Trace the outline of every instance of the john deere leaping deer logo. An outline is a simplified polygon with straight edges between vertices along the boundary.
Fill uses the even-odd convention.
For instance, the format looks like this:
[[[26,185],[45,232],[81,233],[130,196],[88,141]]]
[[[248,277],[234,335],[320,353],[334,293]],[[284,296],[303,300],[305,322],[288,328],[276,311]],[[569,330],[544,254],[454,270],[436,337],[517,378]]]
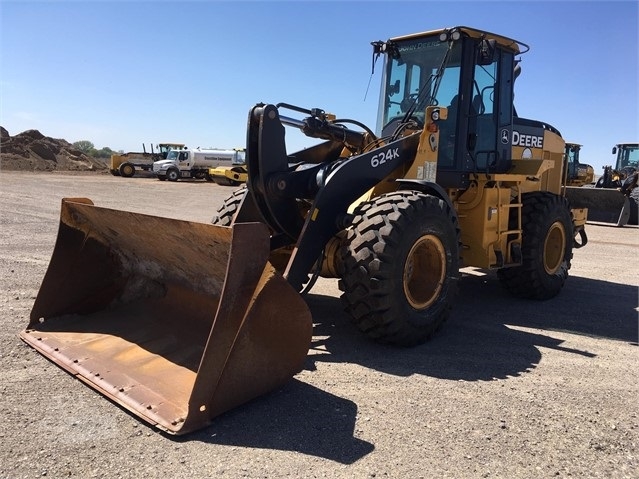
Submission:
[[[501,143],[504,144],[509,144],[509,130],[505,128],[501,130]]]

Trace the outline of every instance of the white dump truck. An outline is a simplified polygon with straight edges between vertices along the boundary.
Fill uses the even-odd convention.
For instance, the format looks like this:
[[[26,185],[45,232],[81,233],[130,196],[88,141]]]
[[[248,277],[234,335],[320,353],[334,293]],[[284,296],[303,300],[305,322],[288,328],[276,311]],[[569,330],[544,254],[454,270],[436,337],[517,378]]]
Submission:
[[[153,173],[161,180],[177,181],[182,178],[188,178],[205,179],[212,182],[209,172],[210,168],[229,166],[244,163],[243,152],[233,149],[198,149],[182,149],[169,151],[165,160],[158,161],[153,164]]]

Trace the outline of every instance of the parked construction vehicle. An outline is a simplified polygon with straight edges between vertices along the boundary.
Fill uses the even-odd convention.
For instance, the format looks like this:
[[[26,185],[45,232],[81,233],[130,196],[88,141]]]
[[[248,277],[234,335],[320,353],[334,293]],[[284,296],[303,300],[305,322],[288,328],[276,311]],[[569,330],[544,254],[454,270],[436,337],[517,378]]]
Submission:
[[[586,210],[572,209],[563,194],[565,143],[557,130],[545,122],[513,116],[513,86],[518,56],[529,49],[525,44],[506,37],[466,27],[455,27],[373,42],[373,57],[385,57],[377,132],[356,120],[340,119],[319,109],[260,103],[249,110],[246,153],[248,182],[227,198],[211,225],[100,208],[84,197],[63,199],[59,234],[52,258],[22,339],[92,387],[146,421],[175,435],[208,425],[215,416],[284,384],[303,367],[313,332],[311,313],[303,298],[317,276],[338,278],[344,304],[355,326],[375,341],[404,346],[421,344],[440,327],[453,307],[462,266],[496,271],[500,282],[517,297],[545,300],[558,295],[568,276],[574,249],[586,245]],[[285,126],[326,141],[298,152],[286,153]],[[282,115],[285,110],[302,119]]]
[[[633,177],[639,169],[639,143],[619,143],[613,147],[612,152],[616,159],[614,168],[611,166],[604,167],[604,171],[608,170],[610,173],[607,179],[605,174],[599,179],[596,186],[604,188],[611,187],[623,188],[624,183],[628,184],[627,179]]]
[[[247,181],[248,177],[248,171],[246,165],[237,165],[235,166],[231,166],[217,167],[209,169],[209,175],[213,182],[220,185],[231,186],[237,186]]]
[[[245,157],[245,148],[237,148],[235,150],[237,154],[232,163],[231,166],[219,166],[210,168],[208,174],[212,181],[219,185],[232,186],[238,186],[246,182],[248,178]]]
[[[153,164],[153,173],[161,180],[177,181],[182,178],[186,178],[205,179],[209,181],[213,181],[209,174],[210,169],[216,167],[230,167],[234,164],[241,164],[243,161],[243,155],[239,150],[213,149],[202,149],[198,147],[192,150],[186,149],[169,151],[167,155],[166,159],[158,161]]]
[[[620,143],[613,147],[612,154],[616,156],[615,166],[607,165],[603,167],[603,173],[597,180],[593,188],[580,188],[570,187],[566,188],[566,195],[573,206],[587,208],[589,221],[609,223],[619,226],[623,226],[627,224],[638,225],[639,188],[637,188],[639,155],[639,143]]]
[[[594,174],[594,169],[591,165],[580,162],[579,156],[582,145],[574,143],[570,143],[566,142],[565,152],[567,163],[567,174],[566,185],[579,187],[587,185],[595,185]]]
[[[161,143],[157,145],[157,151],[154,150],[153,144],[151,144],[151,152],[147,153],[145,144],[143,144],[143,152],[130,152],[122,154],[112,154],[109,169],[112,175],[125,177],[129,178],[134,176],[136,171],[140,170],[149,172],[152,171],[154,162],[161,160],[166,159],[167,155],[170,150],[178,150],[184,148],[185,144],[175,143]]]

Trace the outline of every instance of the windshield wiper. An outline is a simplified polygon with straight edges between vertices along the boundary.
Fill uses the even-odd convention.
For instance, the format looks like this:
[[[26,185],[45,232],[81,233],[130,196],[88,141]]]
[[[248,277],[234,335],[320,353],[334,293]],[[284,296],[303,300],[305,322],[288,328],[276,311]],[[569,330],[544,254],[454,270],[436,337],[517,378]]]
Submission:
[[[421,108],[432,104],[437,95],[443,76],[443,74],[448,63],[453,44],[450,41],[448,47],[440,65],[435,73],[430,75],[424,86],[420,90],[411,103],[400,123],[400,124],[394,133],[392,139],[395,140],[403,129],[402,125],[408,124],[416,110],[421,105],[425,105]]]

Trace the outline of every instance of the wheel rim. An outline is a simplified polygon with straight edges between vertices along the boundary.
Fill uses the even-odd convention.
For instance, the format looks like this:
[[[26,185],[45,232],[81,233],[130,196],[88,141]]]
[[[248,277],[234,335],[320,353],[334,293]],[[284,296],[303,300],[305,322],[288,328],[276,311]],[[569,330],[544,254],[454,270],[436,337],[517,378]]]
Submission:
[[[419,310],[427,308],[439,297],[445,276],[446,266],[446,256],[445,249],[441,241],[434,235],[424,235],[415,242],[408,254],[404,268],[403,285],[406,299],[413,308]]]
[[[130,166],[125,166],[124,169],[124,174],[128,176],[133,174],[132,167]]]
[[[555,274],[560,268],[564,260],[566,243],[566,232],[562,222],[556,221],[551,226],[546,237],[544,245],[543,263],[545,271],[549,274]]]

